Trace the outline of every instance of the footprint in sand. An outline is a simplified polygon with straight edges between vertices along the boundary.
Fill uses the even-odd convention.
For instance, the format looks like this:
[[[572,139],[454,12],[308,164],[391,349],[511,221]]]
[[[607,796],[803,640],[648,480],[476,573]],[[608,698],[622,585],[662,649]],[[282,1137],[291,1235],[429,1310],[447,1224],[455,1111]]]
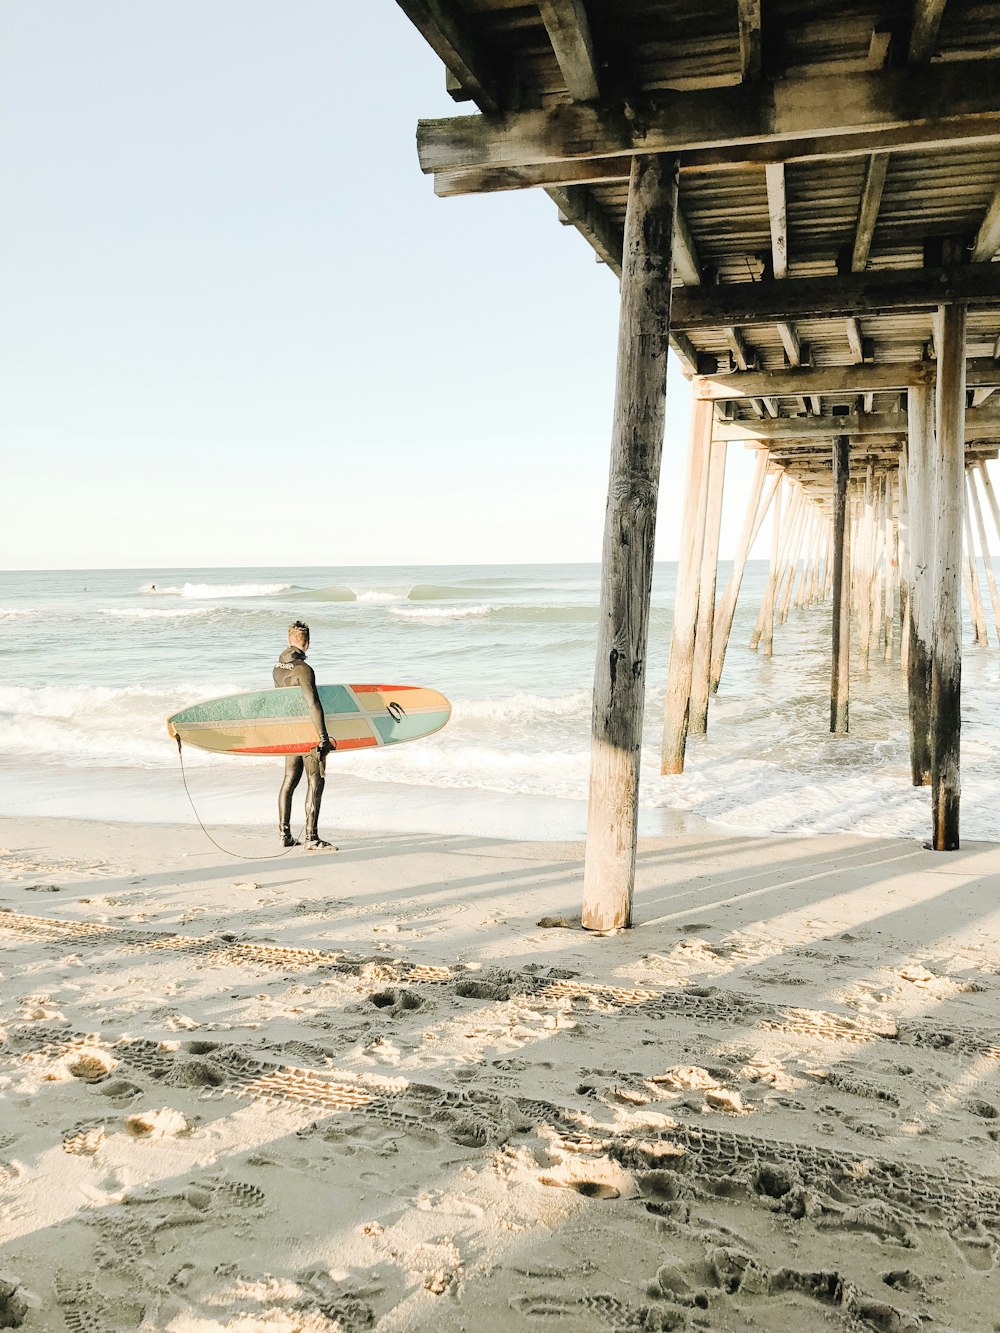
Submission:
[[[426,1002],[410,989],[391,987],[372,993],[369,997],[370,1002],[376,1007],[394,1016],[407,1011],[413,1011],[423,1008]]]

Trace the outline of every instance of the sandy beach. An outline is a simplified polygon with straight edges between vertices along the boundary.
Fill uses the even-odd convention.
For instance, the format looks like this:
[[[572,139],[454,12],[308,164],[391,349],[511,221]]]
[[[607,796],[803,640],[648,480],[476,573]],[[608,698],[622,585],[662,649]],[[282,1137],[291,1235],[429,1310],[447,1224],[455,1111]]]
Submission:
[[[571,927],[580,902],[581,845],[413,835],[339,835],[339,852],[268,858],[272,836],[260,828],[224,829],[219,839],[259,860],[233,861],[192,828],[41,820],[0,820],[0,930],[3,982],[0,1125],[3,1250],[0,1325],[38,1330],[313,1331],[716,1329],[996,1330],[1000,1249],[1000,848],[984,844],[937,856],[912,843],[838,836],[747,839],[703,832],[641,845],[634,931],[601,939]]]

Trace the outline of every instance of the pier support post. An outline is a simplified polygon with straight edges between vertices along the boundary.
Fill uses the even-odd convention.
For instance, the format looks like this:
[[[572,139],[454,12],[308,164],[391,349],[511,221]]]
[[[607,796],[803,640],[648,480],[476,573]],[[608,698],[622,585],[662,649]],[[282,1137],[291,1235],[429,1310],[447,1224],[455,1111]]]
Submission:
[[[900,651],[900,666],[905,679],[908,669],[910,622],[909,596],[910,578],[909,519],[907,485],[907,450],[904,444],[898,472],[898,554],[897,558],[899,597]]]
[[[912,781],[914,786],[928,785],[931,780],[931,652],[934,616],[934,563],[935,541],[934,506],[934,417],[932,391],[925,386],[913,386],[908,390],[907,489],[909,528],[908,592],[909,624],[907,659],[907,673]]]
[[[992,565],[983,514],[976,481],[976,469],[970,468],[967,474],[968,489],[976,522],[982,557],[986,575],[993,613],[994,623],[1000,641],[1000,598]],[[985,473],[985,464],[980,460],[979,469]]]
[[[661,756],[661,774],[671,775],[683,772],[688,729],[700,587],[701,559],[704,542],[710,448],[714,422],[714,406],[709,400],[695,399],[692,412],[682,525],[663,725]]]
[[[634,883],[638,818],[638,792],[656,509],[665,420],[666,376],[671,303],[673,238],[677,199],[678,159],[660,155],[636,155],[632,162],[624,232],[615,411],[604,536],[592,726],[592,745],[582,924],[587,929],[606,930],[630,926]]]
[[[971,486],[971,471],[966,471],[966,502],[964,508],[964,529],[966,553],[966,579],[969,602],[969,609],[974,629],[975,643],[988,648],[989,641],[984,609],[979,581],[977,557],[971,518],[971,498],[969,494]]]
[[[965,463],[964,435],[965,413],[965,306],[949,305],[940,307],[938,317],[937,432],[936,467],[936,510],[937,536],[934,569],[934,627],[932,649],[931,738],[933,849],[941,852],[959,848],[960,802],[961,662],[961,582]]]
[[[850,469],[850,444],[848,436],[837,436],[833,445],[833,518],[832,611],[832,659],[830,729],[833,734],[847,734],[849,729],[849,686],[851,585],[850,562],[850,534],[848,492]]]
[[[759,450],[757,458],[750,499],[730,581],[718,610],[713,633],[711,688],[713,693],[717,692],[721,678],[728,644],[748,555],[780,480],[780,474],[776,475],[766,497],[762,498],[769,461],[767,450]]]
[[[727,445],[726,441],[716,441],[711,444],[709,454],[708,485],[695,643],[689,716],[689,733],[703,736],[707,731],[718,565]]]

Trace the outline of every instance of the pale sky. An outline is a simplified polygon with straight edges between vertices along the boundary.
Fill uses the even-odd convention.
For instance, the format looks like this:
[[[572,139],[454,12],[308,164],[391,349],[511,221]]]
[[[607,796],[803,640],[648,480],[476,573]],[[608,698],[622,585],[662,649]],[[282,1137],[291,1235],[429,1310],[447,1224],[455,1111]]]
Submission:
[[[540,191],[440,201],[418,169],[414,140],[417,118],[462,113],[444,92],[444,69],[391,0],[352,5],[332,0],[0,0],[0,181],[0,428],[6,461],[0,520],[0,568],[456,563],[599,560],[614,387],[618,284]],[[687,385],[675,368],[670,376],[657,557],[676,556],[689,403]],[[753,457],[731,447],[723,555],[732,553]]]

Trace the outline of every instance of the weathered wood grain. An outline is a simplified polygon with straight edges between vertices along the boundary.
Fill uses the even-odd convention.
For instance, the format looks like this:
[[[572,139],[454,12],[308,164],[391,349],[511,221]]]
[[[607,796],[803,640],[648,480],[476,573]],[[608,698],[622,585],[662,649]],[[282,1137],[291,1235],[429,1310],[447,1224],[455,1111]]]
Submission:
[[[698,610],[689,714],[689,734],[702,735],[707,733],[718,568],[727,445],[723,442],[715,442],[710,449],[705,527],[702,551]]]
[[[961,640],[961,579],[965,465],[963,419],[965,403],[965,335],[966,315],[964,307],[947,304],[940,309],[937,342],[939,368],[937,390],[936,507],[936,534],[934,572],[934,619],[931,696],[932,846],[937,851],[956,850],[960,843]]]
[[[704,539],[708,484],[708,464],[714,424],[714,408],[710,402],[696,400],[692,412],[678,568],[664,712],[661,754],[661,774],[670,775],[683,772],[688,728],[694,652],[697,627],[701,561]]]
[[[848,436],[840,435],[833,441],[833,475],[834,481],[832,591],[832,659],[830,729],[833,734],[847,735],[849,730],[850,597],[850,534],[848,500],[848,486],[850,475],[850,441]]]
[[[637,833],[638,793],[649,614],[658,487],[663,442],[672,283],[672,238],[677,196],[677,163],[672,158],[639,156],[633,162],[625,224],[615,412],[605,524],[592,725],[592,746],[582,922],[585,928],[605,931],[631,924]]]

